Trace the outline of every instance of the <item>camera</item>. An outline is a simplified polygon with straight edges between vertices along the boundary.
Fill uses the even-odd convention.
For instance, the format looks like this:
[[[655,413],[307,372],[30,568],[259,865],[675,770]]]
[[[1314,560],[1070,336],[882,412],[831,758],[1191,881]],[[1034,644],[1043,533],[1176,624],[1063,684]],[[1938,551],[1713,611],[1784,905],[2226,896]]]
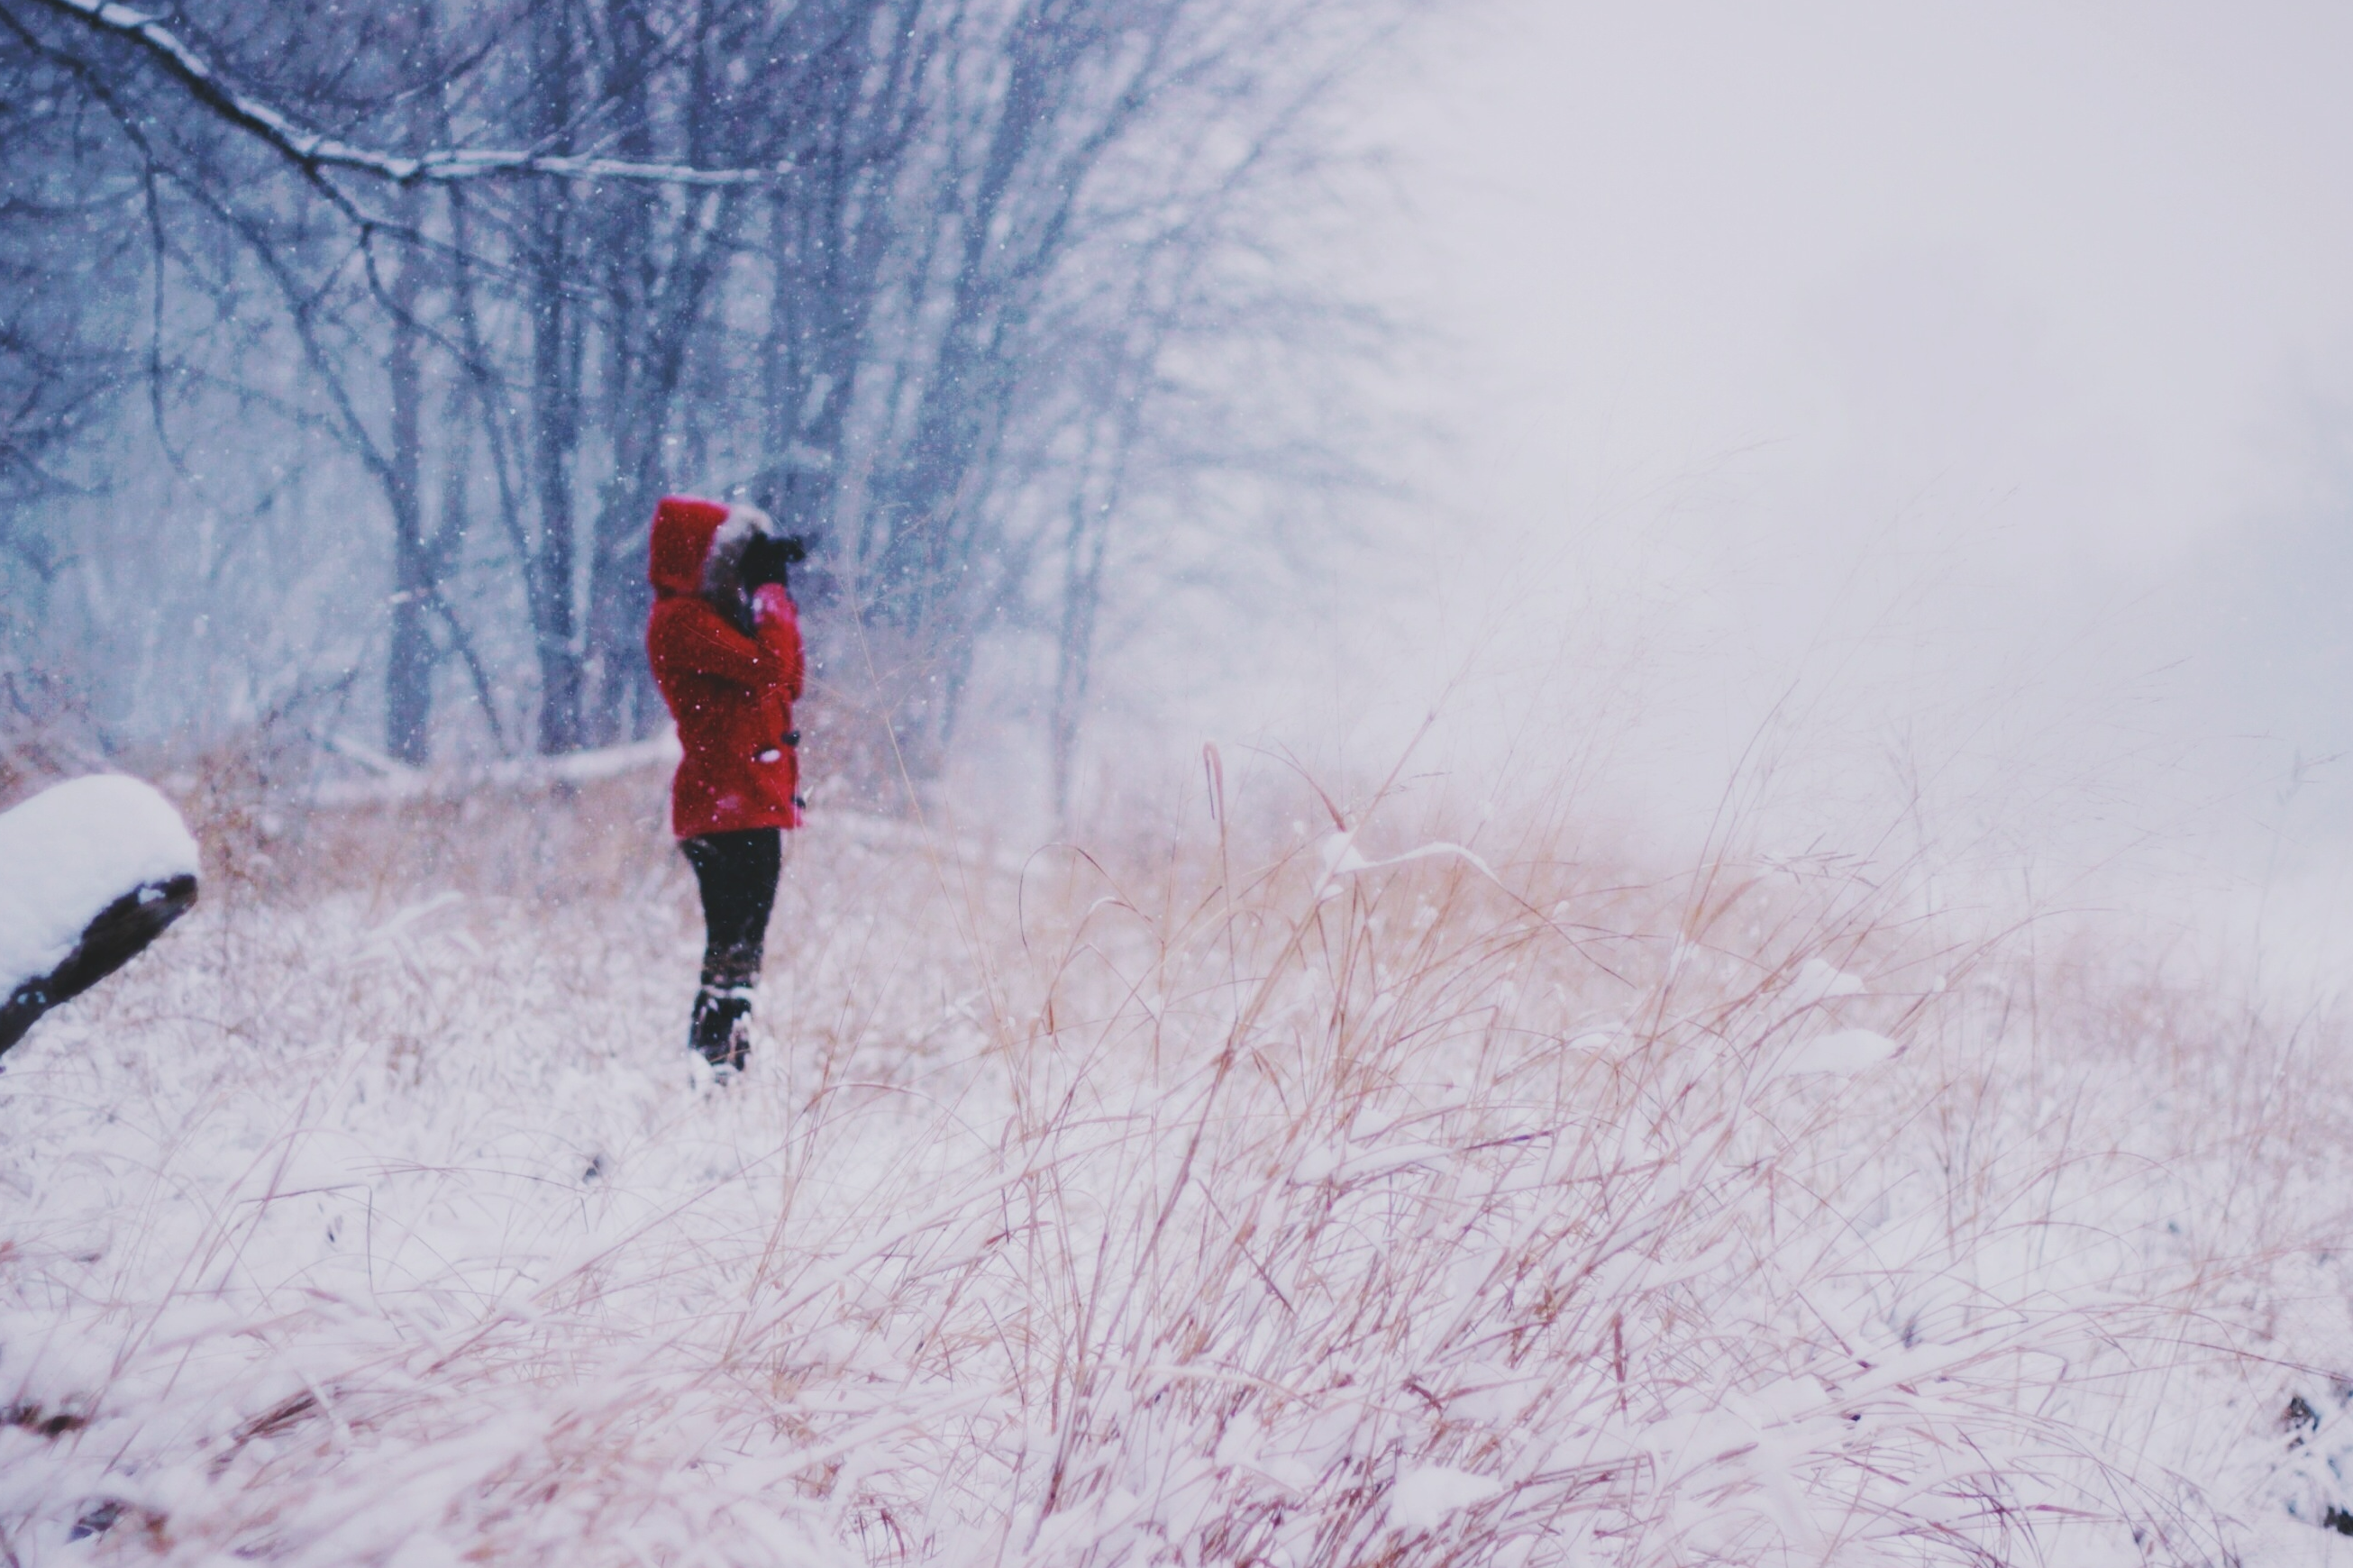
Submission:
[[[769,584],[789,586],[789,568],[807,558],[807,542],[801,535],[777,537],[757,536],[748,542],[742,559],[742,581],[746,592]]]

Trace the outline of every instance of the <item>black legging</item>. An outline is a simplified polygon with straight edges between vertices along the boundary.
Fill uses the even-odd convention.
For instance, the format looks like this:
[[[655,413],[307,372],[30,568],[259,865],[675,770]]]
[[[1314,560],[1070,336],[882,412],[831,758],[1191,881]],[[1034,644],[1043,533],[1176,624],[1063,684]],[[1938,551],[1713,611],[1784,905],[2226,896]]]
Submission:
[[[706,923],[707,937],[702,984],[707,989],[747,987],[756,984],[761,969],[765,931],[774,905],[781,868],[781,830],[774,827],[690,837],[680,843],[697,877]]]

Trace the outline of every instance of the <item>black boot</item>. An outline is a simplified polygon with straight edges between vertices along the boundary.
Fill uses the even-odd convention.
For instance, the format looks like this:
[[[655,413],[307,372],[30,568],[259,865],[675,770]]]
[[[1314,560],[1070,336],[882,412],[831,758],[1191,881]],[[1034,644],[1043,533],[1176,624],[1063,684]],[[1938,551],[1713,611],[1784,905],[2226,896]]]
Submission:
[[[695,997],[691,1017],[689,1044],[711,1065],[723,1081],[744,1070],[748,1056],[748,1023],[753,997],[751,985],[721,985],[705,983]]]

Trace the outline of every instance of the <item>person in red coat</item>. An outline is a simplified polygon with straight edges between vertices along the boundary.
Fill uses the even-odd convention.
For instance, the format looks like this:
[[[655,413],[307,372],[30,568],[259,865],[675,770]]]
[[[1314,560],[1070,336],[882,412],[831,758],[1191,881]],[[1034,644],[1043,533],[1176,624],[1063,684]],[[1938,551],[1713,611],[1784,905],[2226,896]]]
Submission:
[[[649,576],[657,596],[648,624],[648,647],[653,675],[676,722],[683,754],[671,786],[671,826],[697,878],[708,932],[701,982],[691,1012],[690,1043],[724,1079],[743,1069],[748,1051],[748,1022],[781,867],[782,832],[801,826],[793,706],[803,691],[804,658],[797,612],[788,592],[788,567],[804,553],[800,539],[780,536],[769,518],[755,508],[671,496],[659,501],[651,531]]]

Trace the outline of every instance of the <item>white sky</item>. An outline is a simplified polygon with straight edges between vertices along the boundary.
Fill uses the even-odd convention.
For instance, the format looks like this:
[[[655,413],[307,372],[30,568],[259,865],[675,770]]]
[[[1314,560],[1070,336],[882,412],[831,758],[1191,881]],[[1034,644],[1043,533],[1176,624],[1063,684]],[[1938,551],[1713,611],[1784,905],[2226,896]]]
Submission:
[[[2353,6],[2139,4],[1596,4],[1492,0],[1431,24],[1413,63],[1368,96],[1367,123],[1397,148],[1408,213],[1370,265],[1378,288],[1450,342],[1408,395],[1454,434],[1428,461],[1392,591],[1306,630],[1316,708],[1346,715],[1361,767],[1434,700],[1455,718],[1438,750],[1458,774],[1516,767],[1529,785],[1572,759],[1582,784],[1699,817],[1760,737],[1798,833],[1883,795],[1900,756],[1942,794],[2017,816],[2098,825],[2104,847],[2222,821],[2323,843],[2353,820],[2353,760],[2278,805],[2292,759],[2353,745],[2348,605],[2353,587]]]

